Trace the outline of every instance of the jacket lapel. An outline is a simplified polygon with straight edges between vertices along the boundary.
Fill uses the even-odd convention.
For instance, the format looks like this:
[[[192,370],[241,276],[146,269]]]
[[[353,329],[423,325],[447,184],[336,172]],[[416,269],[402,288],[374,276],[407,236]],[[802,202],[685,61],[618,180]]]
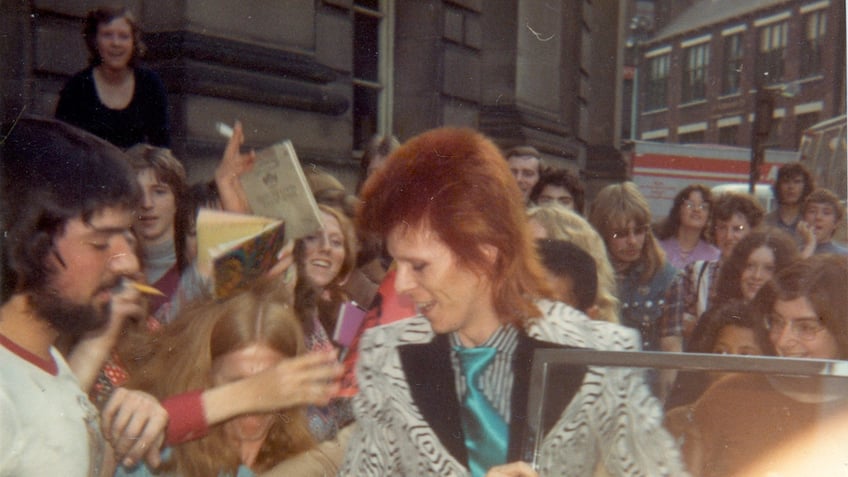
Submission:
[[[443,445],[456,460],[467,467],[467,453],[460,418],[460,404],[456,393],[454,371],[451,364],[449,343],[447,335],[436,335],[430,343],[404,345],[399,347],[400,360],[406,377],[412,399],[425,421],[433,430]],[[529,385],[534,354],[537,349],[554,348],[567,349],[571,347],[533,339],[520,331],[513,364],[514,376],[513,393],[511,403],[511,420],[507,462],[522,460],[524,443],[530,438],[527,422]],[[543,413],[542,429],[545,436],[552,429],[581,386],[586,372],[586,366],[569,365],[554,370],[555,376],[545,394],[547,406]]]
[[[443,445],[456,460],[467,467],[467,453],[460,418],[459,401],[456,392],[455,378],[450,358],[450,349],[447,335],[437,335],[430,343],[404,345],[399,347],[400,358],[413,401],[421,413],[424,420],[433,430]]]
[[[531,372],[536,349],[556,348],[567,349],[572,347],[533,339],[521,331],[514,357],[514,364],[513,368],[515,373],[511,406],[510,436],[507,462],[526,459],[523,453],[525,443],[531,438],[528,423],[528,400]],[[542,424],[543,436],[547,435],[560,418],[563,412],[570,403],[581,386],[586,372],[586,366],[570,365],[555,370],[556,374],[549,387],[545,391],[545,399],[546,407],[543,411]]]

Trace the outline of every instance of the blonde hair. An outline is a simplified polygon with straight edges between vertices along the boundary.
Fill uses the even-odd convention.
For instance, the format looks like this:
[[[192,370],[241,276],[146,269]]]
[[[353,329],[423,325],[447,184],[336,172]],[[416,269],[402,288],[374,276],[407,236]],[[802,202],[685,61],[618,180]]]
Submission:
[[[528,218],[534,220],[545,229],[548,238],[569,241],[587,252],[595,260],[598,282],[598,288],[595,303],[599,310],[598,319],[618,324],[619,304],[615,274],[602,239],[596,230],[581,216],[575,212],[559,205],[552,204],[528,209]]]
[[[155,353],[151,361],[134,373],[128,386],[145,390],[161,400],[166,397],[198,389],[207,389],[213,386],[211,372],[215,360],[227,354],[255,344],[265,345],[285,356],[291,357],[306,352],[302,330],[291,306],[285,288],[279,279],[260,281],[254,286],[222,301],[212,299],[198,300],[183,310],[175,321],[162,330],[154,341]],[[172,458],[163,464],[163,470],[185,477],[197,477],[230,473],[234,475],[241,461],[239,454],[224,434],[223,424],[212,427],[207,437],[175,446]],[[314,444],[303,408],[290,408],[274,412],[275,419],[261,447],[255,464],[258,469],[265,470],[293,455],[311,448]]]
[[[647,284],[664,265],[666,261],[665,255],[651,229],[652,219],[650,208],[647,201],[633,182],[626,182],[618,184],[612,184],[603,188],[595,198],[589,218],[589,222],[603,238],[605,243],[611,239],[612,232],[626,227],[629,221],[633,221],[636,226],[648,226],[643,247],[639,261],[643,268],[639,280],[639,284]]]

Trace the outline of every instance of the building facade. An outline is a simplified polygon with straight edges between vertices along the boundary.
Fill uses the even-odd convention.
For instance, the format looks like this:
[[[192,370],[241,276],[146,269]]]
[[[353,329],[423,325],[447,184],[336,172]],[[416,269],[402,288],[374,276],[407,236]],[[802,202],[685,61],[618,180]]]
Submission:
[[[602,180],[615,175],[615,152],[619,141],[621,44],[622,3],[616,0],[565,0],[549,2],[521,0],[306,0],[225,2],[221,0],[127,0],[143,26],[148,52],[143,62],[161,74],[169,94],[173,152],[187,164],[192,179],[208,177],[225,144],[213,125],[242,120],[249,146],[260,147],[291,138],[303,164],[316,164],[336,174],[352,191],[361,147],[375,133],[393,133],[403,140],[432,127],[450,125],[475,127],[492,136],[503,147],[528,143],[541,150],[550,163],[565,166]],[[22,114],[52,115],[59,91],[70,75],[86,66],[87,54],[80,33],[83,16],[100,2],[77,0],[0,0],[2,108],[4,123]]]
[[[680,12],[641,44],[638,69],[642,72],[638,86],[638,139],[678,143],[711,143],[750,147],[757,90],[767,90],[773,104],[768,145],[783,149],[797,149],[803,130],[816,123],[844,113],[846,97],[845,3],[841,0],[700,0]]]

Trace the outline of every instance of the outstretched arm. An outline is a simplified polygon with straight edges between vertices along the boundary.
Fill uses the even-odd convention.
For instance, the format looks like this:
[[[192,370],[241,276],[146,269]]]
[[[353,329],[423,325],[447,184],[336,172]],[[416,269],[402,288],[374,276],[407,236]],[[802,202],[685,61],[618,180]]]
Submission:
[[[520,461],[518,462],[509,463],[501,466],[492,467],[485,475],[485,477],[538,477],[538,473],[527,463]]]
[[[258,413],[311,404],[325,406],[338,391],[342,368],[338,362],[336,349],[310,353],[283,361],[274,367],[253,376],[204,391],[202,397],[205,419],[210,426],[245,413]]]
[[[160,451],[163,443],[174,445],[206,436],[209,427],[245,413],[259,413],[311,404],[326,405],[338,391],[342,367],[337,361],[336,350],[311,353],[285,360],[274,367],[250,377],[203,391],[188,392],[165,399],[161,404],[152,396],[141,391],[118,388],[101,413],[103,431],[123,466],[130,467],[143,458],[152,469],[160,464]]]

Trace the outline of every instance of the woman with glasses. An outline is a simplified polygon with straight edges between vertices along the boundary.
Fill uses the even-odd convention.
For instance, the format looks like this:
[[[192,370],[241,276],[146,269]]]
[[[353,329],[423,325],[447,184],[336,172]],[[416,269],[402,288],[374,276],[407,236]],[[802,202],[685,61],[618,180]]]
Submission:
[[[682,446],[692,475],[706,477],[743,474],[744,469],[752,465],[767,466],[770,475],[783,475],[782,469],[768,460],[775,456],[774,451],[787,452],[800,436],[819,435],[827,421],[848,412],[848,395],[843,382],[813,377],[795,377],[758,373],[728,375],[710,387],[694,406],[692,426]],[[848,360],[848,296],[845,292],[845,285],[848,280],[848,258],[831,255],[822,255],[796,262],[779,273],[759,291],[752,304],[753,314],[767,325],[770,342],[780,357]],[[810,468],[810,475],[835,475],[818,473]]]
[[[682,189],[676,196],[669,214],[657,233],[661,246],[665,252],[668,260],[675,268],[682,269],[688,264],[698,260],[714,260],[718,258],[720,253],[718,248],[707,242],[706,235],[711,204],[711,192],[707,187],[701,184],[693,184]]]
[[[709,188],[702,184],[693,184],[682,189],[674,198],[674,202],[665,220],[657,231],[657,236],[668,260],[676,268],[681,269],[687,265],[698,260],[714,260],[718,258],[720,252],[715,246],[707,242],[707,226],[709,222],[712,199]]]

